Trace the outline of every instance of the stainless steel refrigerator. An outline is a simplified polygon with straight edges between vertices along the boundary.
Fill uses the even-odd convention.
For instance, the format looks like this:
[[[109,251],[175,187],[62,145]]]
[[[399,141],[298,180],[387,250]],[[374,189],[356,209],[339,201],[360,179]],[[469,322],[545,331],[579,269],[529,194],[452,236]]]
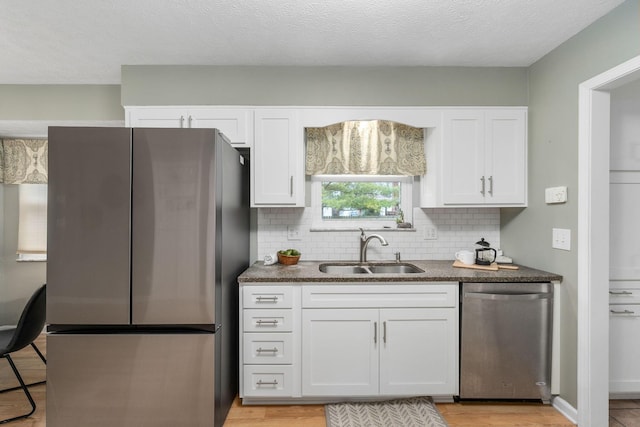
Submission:
[[[236,278],[249,264],[248,164],[216,129],[154,129],[49,127],[49,142],[47,306],[47,427],[98,426],[221,426],[237,391],[238,373],[238,290]]]

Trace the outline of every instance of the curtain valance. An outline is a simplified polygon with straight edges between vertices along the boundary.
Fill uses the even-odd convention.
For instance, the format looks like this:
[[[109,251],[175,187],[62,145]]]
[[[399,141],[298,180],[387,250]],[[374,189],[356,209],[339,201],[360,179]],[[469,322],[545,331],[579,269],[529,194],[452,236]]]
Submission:
[[[375,121],[348,121],[320,128],[306,128],[306,175],[331,174],[392,175],[402,175],[411,176],[426,174],[426,162],[424,148],[424,130],[391,121],[373,120]]]
[[[44,139],[4,139],[0,141],[0,183],[11,184],[20,184],[31,183],[40,184],[47,183],[48,177],[48,141]]]

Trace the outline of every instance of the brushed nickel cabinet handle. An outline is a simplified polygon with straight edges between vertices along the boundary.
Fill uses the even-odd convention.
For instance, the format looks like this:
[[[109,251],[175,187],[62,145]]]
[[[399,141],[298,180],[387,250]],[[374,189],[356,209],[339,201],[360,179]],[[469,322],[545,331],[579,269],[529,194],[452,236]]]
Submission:
[[[278,301],[278,297],[276,296],[272,296],[266,297],[268,296],[257,296],[256,298],[256,302],[276,302]]]
[[[290,179],[290,196],[293,197],[293,176],[291,176]]]
[[[183,128],[184,126],[184,115],[181,115],[180,118],[180,128]]]
[[[635,314],[635,312],[630,310],[626,310],[627,309],[623,310],[610,310],[610,313],[615,314]]]
[[[273,353],[277,353],[278,351],[278,349],[274,347],[275,348],[269,349],[264,349],[261,347],[260,347],[255,351],[258,353],[266,352]]]
[[[383,341],[386,345],[387,339],[387,323],[385,320],[383,323]]]
[[[485,177],[483,176],[480,178],[482,185],[480,193],[484,196],[485,194]]]
[[[278,320],[277,319],[271,320],[266,320],[258,319],[256,322],[257,326],[265,326],[263,325],[271,326],[275,326],[278,324]]]
[[[377,344],[377,322],[374,322],[374,344]]]
[[[493,177],[491,176],[487,179],[489,179],[489,189],[488,193],[492,196],[493,196]]]
[[[265,382],[261,380],[259,380],[256,384],[259,386],[267,385],[271,385],[276,386],[278,385],[278,381],[276,380],[274,380],[270,382]]]
[[[629,291],[609,291],[610,295],[632,295],[633,293]]]

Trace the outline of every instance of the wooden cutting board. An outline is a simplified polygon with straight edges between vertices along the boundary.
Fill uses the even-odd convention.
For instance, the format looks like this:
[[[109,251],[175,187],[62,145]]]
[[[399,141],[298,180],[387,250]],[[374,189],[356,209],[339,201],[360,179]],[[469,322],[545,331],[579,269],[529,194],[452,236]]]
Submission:
[[[518,266],[509,264],[501,264],[493,263],[489,265],[479,265],[475,264],[469,265],[463,263],[457,260],[455,260],[452,267],[467,268],[480,270],[491,271],[496,271],[500,269],[513,270],[518,270],[519,268]]]
[[[465,268],[481,270],[492,271],[497,271],[499,266],[495,263],[493,263],[489,265],[484,265],[470,264],[472,265],[465,264],[459,261],[460,260],[455,260],[453,264],[453,267]]]

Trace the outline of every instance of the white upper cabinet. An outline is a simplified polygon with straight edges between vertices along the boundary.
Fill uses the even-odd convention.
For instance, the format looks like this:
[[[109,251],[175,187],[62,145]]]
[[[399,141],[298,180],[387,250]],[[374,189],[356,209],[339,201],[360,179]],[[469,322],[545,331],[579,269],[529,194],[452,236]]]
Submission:
[[[254,146],[251,161],[252,174],[251,197],[253,207],[304,207],[304,165],[303,150],[304,138],[303,129],[298,122],[298,111],[291,109],[259,109],[255,110]]]
[[[220,130],[230,141],[232,145],[241,148],[250,148],[253,141],[253,110],[246,108],[189,107],[126,107],[126,126],[132,127],[181,128],[215,128]]]
[[[442,123],[442,137],[441,141],[442,153],[441,172],[442,206],[452,206],[489,205],[494,206],[527,206],[526,110],[522,108],[505,109],[453,109],[444,111]]]

